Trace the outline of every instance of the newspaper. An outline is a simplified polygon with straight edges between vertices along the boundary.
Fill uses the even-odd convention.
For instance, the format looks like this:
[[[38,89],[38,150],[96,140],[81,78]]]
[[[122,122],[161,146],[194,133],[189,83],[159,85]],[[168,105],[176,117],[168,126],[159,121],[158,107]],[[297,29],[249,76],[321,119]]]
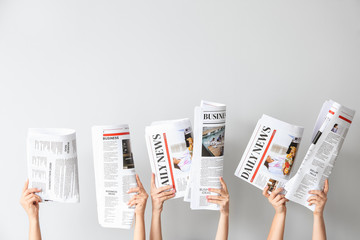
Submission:
[[[331,100],[329,100],[324,103],[318,118],[313,132],[312,143],[302,163],[295,176],[285,185],[286,195],[285,197],[290,200],[298,203],[313,211],[315,210],[315,205],[308,206],[307,199],[311,196],[307,191],[314,190],[323,190],[325,179],[329,178],[330,175],[349,129],[356,111],[354,111]]]
[[[194,141],[193,164],[191,170],[191,174],[187,189],[188,191],[185,200],[190,200],[190,205],[192,210],[200,209],[219,210],[219,206],[217,204],[209,203],[206,198],[207,195],[214,195],[216,194],[208,191],[209,188],[221,188],[220,179],[223,175],[224,148],[225,134],[226,105],[218,103],[209,102],[205,101],[201,101],[201,105],[195,108],[194,131]]]
[[[304,128],[286,123],[266,115],[263,115],[257,124],[250,140],[235,172],[235,176],[263,190],[268,185],[271,193],[276,187],[284,187],[286,183],[290,178],[302,136]]]
[[[27,154],[28,168],[29,186],[32,188],[39,188],[43,191],[37,194],[45,201],[68,202],[75,203],[80,201],[79,190],[76,136],[75,131],[71,129],[42,129],[34,128],[28,130],[27,145]]]
[[[180,120],[175,120],[154,122],[145,129],[145,137],[152,171],[155,175],[155,182],[157,187],[172,185],[175,192],[175,198],[184,197],[187,184],[189,180],[189,175],[192,162],[192,155],[193,143],[191,123],[189,119],[178,119]]]
[[[98,219],[99,223],[102,227],[115,228],[130,229],[133,223],[135,207],[128,207],[127,203],[135,193],[129,194],[126,192],[131,188],[137,187],[134,164],[130,141],[130,134],[128,124],[122,125],[96,126],[92,126],[92,135],[96,191]]]

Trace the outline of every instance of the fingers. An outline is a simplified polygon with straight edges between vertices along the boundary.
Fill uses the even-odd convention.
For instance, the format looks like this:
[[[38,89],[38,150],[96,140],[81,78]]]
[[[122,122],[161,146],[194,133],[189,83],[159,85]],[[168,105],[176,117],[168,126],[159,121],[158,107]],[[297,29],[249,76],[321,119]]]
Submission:
[[[208,199],[209,204],[210,203],[212,203],[216,204],[221,205],[222,201],[218,200]]]
[[[167,196],[162,197],[161,196],[160,201],[163,202],[174,197],[175,197],[175,193],[171,194]]]
[[[269,186],[267,185],[264,189],[262,193],[264,197],[265,196],[267,198],[269,198],[270,194],[268,192]]]
[[[166,191],[172,189],[173,186],[172,185],[168,185],[166,186],[165,186],[157,188],[155,192],[158,193],[162,193],[160,192]]]
[[[312,196],[308,198],[308,202],[313,201],[311,200],[321,201],[322,200],[321,197],[317,196]]]
[[[274,202],[278,202],[284,198],[284,195],[282,194],[278,194],[273,200]]]
[[[227,194],[228,192],[227,186],[223,178],[221,177],[220,176],[220,182],[222,187],[225,191]]]
[[[277,188],[270,194],[270,198],[271,200],[275,198],[283,189],[284,188]]]
[[[28,181],[26,181],[22,191],[23,194],[28,188],[29,182],[29,179],[26,180]]]
[[[26,190],[25,189],[24,196],[30,195],[29,194],[41,192],[41,189],[35,188],[31,188]]]
[[[127,193],[135,193],[140,192],[140,188],[138,187],[133,188],[129,189]]]
[[[220,201],[225,199],[225,197],[219,196],[209,195],[205,197],[209,200],[219,200]]]
[[[26,202],[31,203],[38,202],[42,202],[42,199],[38,196],[34,194],[31,194],[26,200]]]
[[[175,194],[175,190],[170,190],[172,191],[164,191],[158,194],[159,199],[160,198],[168,196],[173,195]]]
[[[329,183],[327,178],[325,181],[324,189],[324,193],[327,194],[329,190]]]
[[[288,200],[285,198],[283,198],[277,203],[281,205],[286,203]]]
[[[138,187],[143,188],[143,186],[137,173],[136,175],[136,179]]]
[[[220,194],[222,193],[222,190],[220,189],[212,188],[208,188],[209,191],[212,192]]]
[[[326,198],[326,194],[322,191],[318,190],[312,190],[308,192],[311,194],[313,194],[318,196],[324,199]]]
[[[156,188],[155,181],[155,175],[156,174],[152,173],[151,182],[151,188]]]

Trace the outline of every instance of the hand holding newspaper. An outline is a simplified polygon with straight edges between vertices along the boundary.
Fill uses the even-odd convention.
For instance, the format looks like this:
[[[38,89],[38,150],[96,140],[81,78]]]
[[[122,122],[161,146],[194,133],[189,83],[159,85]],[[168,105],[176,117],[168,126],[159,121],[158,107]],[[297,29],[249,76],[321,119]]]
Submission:
[[[220,179],[223,175],[224,148],[225,136],[226,105],[212,102],[202,101],[200,106],[195,108],[194,133],[194,145],[193,162],[191,170],[190,180],[188,184],[185,200],[190,201],[192,210],[198,209],[219,210],[219,206],[217,204],[209,203],[206,197],[208,195],[217,195],[209,191],[209,188],[221,188]]]
[[[128,124],[123,125],[95,126],[92,129],[93,150],[96,187],[97,208],[99,224],[104,227],[130,229],[134,219],[134,207],[130,207],[126,204],[135,193],[129,194],[127,193],[129,189],[137,186],[134,165],[133,156],[130,143],[130,134]]]
[[[53,129],[49,128],[41,129],[28,129],[27,146],[29,188],[39,188],[43,191],[37,194],[45,201],[68,202],[76,203],[80,200],[79,192],[78,169],[77,159],[76,136],[75,131],[71,129]]]
[[[315,205],[309,206],[307,199],[311,196],[308,192],[311,190],[322,190],[324,187],[324,182],[330,175],[349,129],[356,111],[354,111],[331,100],[324,103],[318,118],[313,132],[312,143],[301,165],[296,174],[285,186],[286,193],[285,197],[290,200],[298,203],[308,208],[313,211],[315,210]]]
[[[145,137],[152,171],[155,175],[155,179],[156,187],[160,187],[170,185],[172,185],[176,192],[174,198],[184,197],[187,184],[189,178],[189,174],[192,162],[192,153],[193,143],[190,119],[180,119],[176,120],[154,122],[145,129]]]
[[[299,147],[303,132],[303,128],[285,123],[265,115],[260,119],[255,129],[246,149],[234,174],[241,179],[250,183],[261,189],[268,185],[270,192],[279,187],[285,188],[284,194],[286,198],[302,205],[314,211],[315,205],[309,206],[307,200],[311,196],[308,192],[311,190],[319,190],[323,189],[325,180],[329,177],[345,138],[355,113],[356,112],[343,106],[330,100],[325,102],[319,115],[315,126],[312,143],[300,167],[294,177],[290,179],[291,170]]]

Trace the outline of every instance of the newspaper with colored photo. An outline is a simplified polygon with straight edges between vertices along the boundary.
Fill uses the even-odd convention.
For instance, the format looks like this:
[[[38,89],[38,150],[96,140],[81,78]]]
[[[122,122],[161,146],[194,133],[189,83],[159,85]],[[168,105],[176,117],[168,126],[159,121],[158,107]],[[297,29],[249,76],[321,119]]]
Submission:
[[[307,200],[311,195],[307,192],[311,190],[323,190],[325,179],[329,178],[345,139],[355,114],[356,112],[331,100],[324,103],[315,125],[312,138],[312,142],[302,163],[294,177],[285,185],[286,194],[285,197],[290,200],[298,203],[314,211],[315,205],[309,206]]]
[[[135,207],[129,207],[127,203],[135,193],[127,194],[128,190],[137,186],[133,156],[131,148],[129,126],[126,124],[120,125],[96,126],[92,127],[92,134],[93,150],[95,177],[96,195],[97,202],[98,222],[102,227],[115,228],[130,229],[133,223]]]
[[[292,178],[292,170],[303,132],[303,128],[289,124],[265,115],[259,120],[245,151],[234,174],[241,179],[261,189],[269,185],[269,193],[279,187],[285,188],[283,193],[287,199],[298,203],[305,206],[314,212],[315,205],[309,206],[307,200],[310,197],[309,190],[323,190],[325,179],[329,178],[331,172],[353,119],[355,111],[341,105],[331,100],[329,100],[324,103],[319,115],[313,132],[312,143],[297,172]]]
[[[180,119],[178,120],[174,120],[153,122],[151,126],[147,126],[145,130],[145,136],[150,163],[152,171],[155,175],[155,182],[157,187],[172,185],[175,192],[175,198],[184,197],[187,184],[189,180],[189,175],[192,163],[193,141],[191,123],[189,119]]]
[[[200,209],[215,210],[219,210],[219,206],[217,204],[209,203],[206,197],[208,195],[217,195],[207,190],[210,188],[221,188],[220,177],[223,177],[224,151],[225,135],[226,105],[218,103],[209,102],[205,101],[201,101],[201,105],[195,108],[194,129],[194,141],[193,162],[191,170],[190,179],[188,183],[185,199],[185,201],[190,201],[191,209],[196,210]]]
[[[302,137],[304,128],[284,122],[266,115],[263,115],[257,124],[239,164],[234,174],[241,179],[263,190],[268,185],[271,193],[275,188],[284,187],[287,181],[289,181]]]
[[[40,188],[42,192],[36,193],[41,197],[43,201],[51,201],[76,203],[80,201],[79,189],[78,170],[76,139],[76,135],[75,130],[69,129],[39,128],[33,128],[28,130],[27,143],[27,152],[28,170],[29,184],[30,188]]]

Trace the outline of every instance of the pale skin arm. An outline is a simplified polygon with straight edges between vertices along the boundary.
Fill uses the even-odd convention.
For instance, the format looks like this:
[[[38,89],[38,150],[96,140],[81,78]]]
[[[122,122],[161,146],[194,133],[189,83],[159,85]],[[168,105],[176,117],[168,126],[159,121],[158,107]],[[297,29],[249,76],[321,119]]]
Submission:
[[[29,240],[41,240],[41,236],[39,220],[39,202],[42,202],[41,198],[37,195],[35,193],[41,192],[41,190],[36,188],[32,188],[30,189],[28,188],[29,182],[29,180],[27,180],[22,191],[22,194],[20,199],[20,203],[24,209],[28,216],[29,220]]]
[[[134,195],[130,200],[128,204],[130,206],[136,206],[135,209],[135,223],[134,236],[134,240],[145,240],[146,238],[145,227],[145,223],[144,216],[148,195],[142,184],[138,175],[136,173],[136,179],[138,187],[134,188],[132,188],[127,192],[130,193],[137,193],[137,195]]]
[[[220,195],[218,196],[208,195],[207,198],[208,202],[218,204],[220,207],[220,214],[217,232],[215,240],[226,240],[228,239],[229,219],[229,195],[227,187],[225,182],[221,176],[220,178],[220,182],[222,187],[221,189],[217,189],[209,188],[210,193],[211,192],[217,193]]]
[[[156,188],[155,181],[155,176],[156,175],[152,174],[151,183],[151,188],[152,210],[152,216],[151,225],[150,236],[150,240],[162,240],[161,219],[161,213],[163,209],[163,203],[167,200],[174,197],[175,195],[175,190],[169,190],[173,188],[172,187],[171,185],[158,188]]]
[[[313,196],[309,197],[308,201],[310,206],[311,205],[315,204],[315,209],[313,213],[314,218],[313,223],[313,232],[312,239],[315,240],[325,240],[327,239],[326,234],[325,224],[323,214],[324,209],[327,199],[327,195],[329,188],[329,184],[327,179],[326,178],[323,191],[317,190],[312,190],[308,193],[313,194]]]
[[[284,196],[284,195],[279,193],[283,190],[283,188],[279,188],[275,189],[270,195],[268,192],[269,187],[267,185],[263,191],[263,194],[268,200],[274,208],[275,209],[275,213],[269,233],[267,240],[282,240],[284,236],[284,232],[286,215],[286,202],[288,201]]]

